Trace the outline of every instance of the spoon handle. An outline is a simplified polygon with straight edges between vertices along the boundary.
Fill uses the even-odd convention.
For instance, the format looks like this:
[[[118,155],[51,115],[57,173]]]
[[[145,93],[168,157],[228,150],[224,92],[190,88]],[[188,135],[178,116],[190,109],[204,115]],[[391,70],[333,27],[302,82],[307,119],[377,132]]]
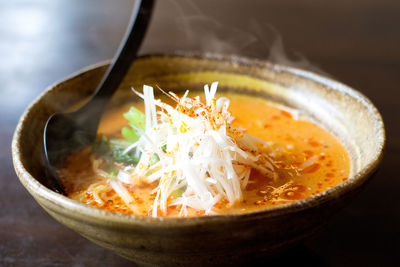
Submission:
[[[135,59],[145,34],[149,22],[151,17],[154,0],[136,0],[134,5],[132,14],[125,35],[117,52],[114,57],[112,62],[92,97],[83,108],[87,115],[98,121],[92,124],[96,129],[101,116],[101,114],[97,114],[99,110],[103,110],[113,94],[118,88],[124,77],[128,71],[132,63]]]

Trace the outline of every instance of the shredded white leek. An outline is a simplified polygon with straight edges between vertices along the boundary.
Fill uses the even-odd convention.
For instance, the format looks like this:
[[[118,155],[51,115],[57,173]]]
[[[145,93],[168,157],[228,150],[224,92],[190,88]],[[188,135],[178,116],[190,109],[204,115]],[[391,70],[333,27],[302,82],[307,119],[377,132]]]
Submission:
[[[136,147],[142,153],[137,167],[118,173],[118,179],[127,184],[129,179],[139,179],[151,183],[158,180],[158,185],[153,191],[156,195],[153,205],[152,215],[157,216],[160,210],[163,215],[167,213],[168,206],[181,205],[180,215],[187,215],[187,208],[203,211],[207,214],[213,214],[213,208],[218,201],[225,199],[231,204],[241,200],[243,196],[242,192],[249,182],[250,173],[253,168],[273,178],[277,176],[272,162],[266,153],[261,152],[268,145],[261,140],[244,133],[244,129],[237,129],[229,124],[235,119],[229,112],[229,100],[225,97],[215,99],[218,83],[214,82],[210,87],[205,84],[204,88],[206,103],[201,102],[199,96],[192,98],[187,97],[188,91],[181,98],[170,92],[170,96],[178,103],[175,108],[154,98],[153,88],[145,85],[143,89],[143,94],[134,91],[144,99],[146,124],[139,141],[131,145],[129,149]],[[122,185],[118,181],[109,183],[121,197],[131,208],[133,199],[128,197],[126,190],[121,189]],[[154,163],[155,154],[160,161]]]
[[[117,180],[109,180],[109,184],[114,190],[121,198],[125,203],[128,207],[130,209],[134,212],[138,212],[137,207],[136,207],[134,198],[133,198],[125,187]]]

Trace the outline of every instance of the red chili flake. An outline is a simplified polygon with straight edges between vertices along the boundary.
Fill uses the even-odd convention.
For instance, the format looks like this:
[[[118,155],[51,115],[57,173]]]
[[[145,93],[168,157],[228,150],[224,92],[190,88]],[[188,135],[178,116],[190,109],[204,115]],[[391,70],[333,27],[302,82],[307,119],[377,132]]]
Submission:
[[[310,150],[306,150],[302,153],[304,153],[305,157],[307,160],[311,158],[314,154],[314,152]]]
[[[282,110],[281,113],[283,116],[290,118],[292,118],[292,114],[286,111]]]
[[[317,141],[313,139],[309,139],[308,141],[308,145],[309,144],[313,147],[319,147],[321,144]]]
[[[271,119],[275,120],[279,120],[282,118],[279,116],[275,115],[271,117],[273,118]]]

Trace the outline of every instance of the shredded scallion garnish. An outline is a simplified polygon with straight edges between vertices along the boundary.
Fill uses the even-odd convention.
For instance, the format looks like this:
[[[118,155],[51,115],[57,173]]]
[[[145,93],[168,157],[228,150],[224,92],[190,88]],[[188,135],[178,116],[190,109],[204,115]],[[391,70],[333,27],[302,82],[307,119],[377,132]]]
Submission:
[[[122,135],[130,142],[121,153],[114,152],[115,157],[124,158],[125,154],[130,157],[140,154],[134,166],[123,170],[117,175],[122,182],[135,184],[143,181],[149,183],[158,181],[158,185],[153,191],[156,196],[153,205],[152,215],[156,217],[159,213],[166,214],[169,206],[180,206],[180,215],[187,215],[188,208],[203,211],[207,214],[213,214],[213,208],[218,201],[225,198],[231,205],[243,198],[242,192],[246,187],[249,180],[250,173],[253,168],[273,178],[277,176],[273,166],[272,161],[264,151],[264,142],[245,133],[243,129],[237,129],[230,124],[235,119],[228,111],[230,100],[225,97],[215,98],[218,83],[214,82],[210,86],[204,85],[206,103],[202,102],[199,96],[188,98],[188,90],[182,98],[173,93],[168,94],[177,104],[175,108],[155,98],[153,88],[149,86],[143,86],[143,94],[133,90],[138,95],[145,100],[145,115],[133,107],[124,116],[129,122],[130,127],[123,128]],[[118,184],[114,183],[117,194],[123,192],[122,199],[128,199]]]

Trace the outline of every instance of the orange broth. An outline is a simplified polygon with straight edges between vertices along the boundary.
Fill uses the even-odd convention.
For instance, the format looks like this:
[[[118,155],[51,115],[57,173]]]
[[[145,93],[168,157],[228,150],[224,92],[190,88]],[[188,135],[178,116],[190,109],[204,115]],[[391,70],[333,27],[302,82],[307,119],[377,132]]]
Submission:
[[[258,98],[240,95],[229,95],[231,102],[229,109],[232,115],[236,118],[232,124],[236,127],[246,128],[246,132],[267,142],[273,149],[274,165],[277,167],[279,178],[274,180],[261,175],[256,171],[252,170],[249,183],[243,193],[243,200],[232,205],[226,200],[218,201],[213,210],[218,214],[241,213],[271,208],[279,205],[293,202],[313,196],[329,189],[348,179],[350,168],[350,162],[348,154],[343,145],[332,135],[314,123],[303,119],[295,119],[291,113],[268,101]],[[101,176],[95,173],[91,165],[90,157],[93,157],[90,149],[86,148],[75,152],[64,162],[60,174],[70,198],[101,208],[113,211],[131,214],[133,213],[106,182],[107,178]],[[124,185],[133,197],[140,211],[137,215],[150,215],[155,195],[151,191],[157,186],[156,182],[152,184]],[[99,133],[108,136],[118,137],[121,128],[128,124],[122,115],[130,108],[128,104],[118,109],[107,112],[103,117],[99,129]],[[91,191],[91,186],[96,183],[104,188],[102,197],[103,201],[98,201]],[[158,211],[159,216],[178,216],[180,207],[170,206],[166,215]],[[198,216],[205,215],[202,211],[189,210],[188,216]]]

